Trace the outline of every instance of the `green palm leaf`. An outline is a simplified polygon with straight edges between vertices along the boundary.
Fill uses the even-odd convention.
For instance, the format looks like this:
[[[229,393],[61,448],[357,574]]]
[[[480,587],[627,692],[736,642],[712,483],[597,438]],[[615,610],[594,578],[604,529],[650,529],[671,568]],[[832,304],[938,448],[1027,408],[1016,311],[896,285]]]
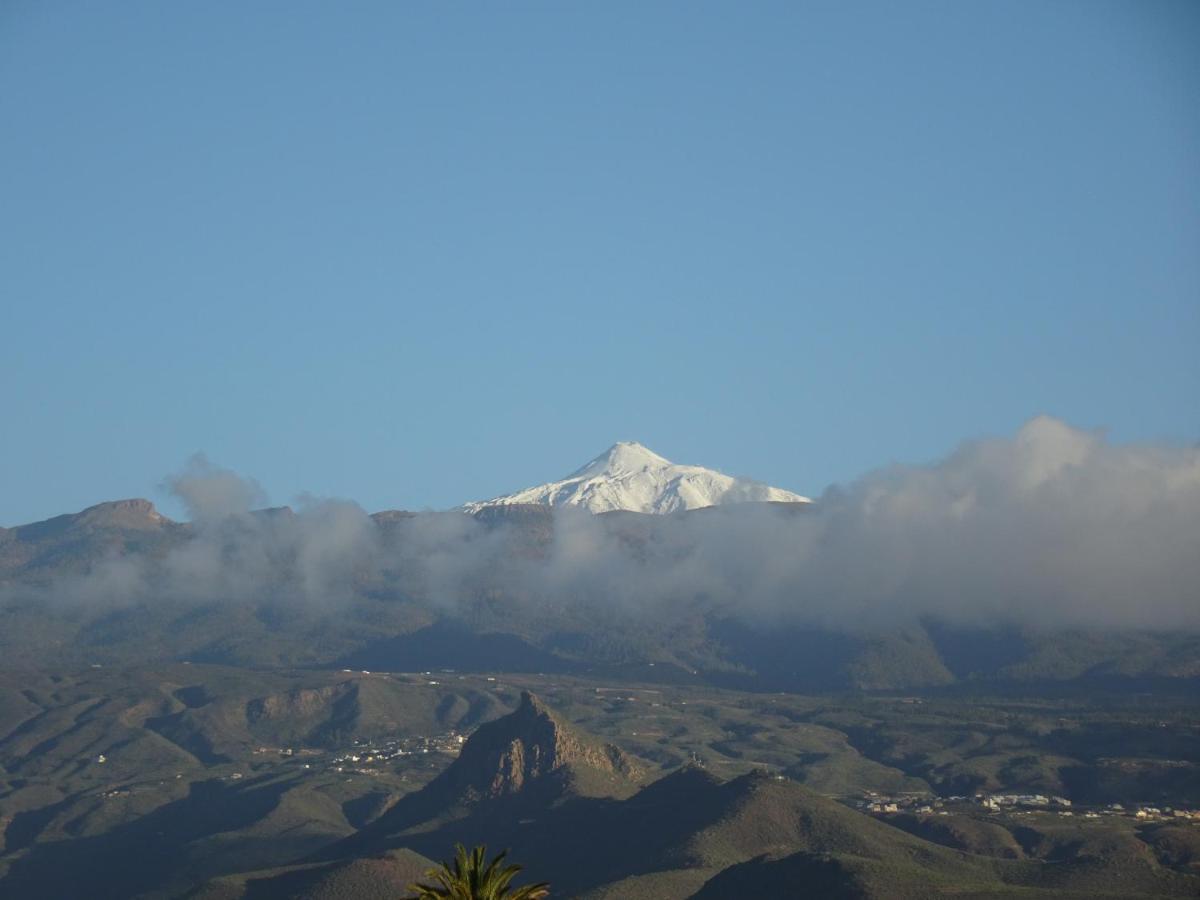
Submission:
[[[486,863],[486,847],[481,845],[468,852],[462,844],[456,844],[454,863],[445,863],[424,873],[430,883],[415,883],[409,886],[414,895],[403,900],[539,900],[549,895],[547,882],[511,889],[510,884],[523,867],[514,864],[504,865],[508,850],[503,851]]]

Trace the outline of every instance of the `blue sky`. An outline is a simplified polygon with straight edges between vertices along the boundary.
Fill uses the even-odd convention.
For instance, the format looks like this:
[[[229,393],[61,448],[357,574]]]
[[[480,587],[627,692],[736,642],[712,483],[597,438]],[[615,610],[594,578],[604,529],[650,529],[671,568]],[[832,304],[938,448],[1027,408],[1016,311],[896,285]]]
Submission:
[[[1200,428],[1200,5],[1185,2],[831,3],[40,3],[13,0],[0,6],[0,521],[12,525],[114,498],[147,495],[175,514],[160,485],[195,452],[258,479],[277,504],[302,493],[353,498],[369,509],[443,507],[559,477],[618,440],[638,440],[667,456],[813,494],[884,463],[936,459],[966,437],[1009,433],[1038,412],[1109,431],[1116,441],[1197,442]]]

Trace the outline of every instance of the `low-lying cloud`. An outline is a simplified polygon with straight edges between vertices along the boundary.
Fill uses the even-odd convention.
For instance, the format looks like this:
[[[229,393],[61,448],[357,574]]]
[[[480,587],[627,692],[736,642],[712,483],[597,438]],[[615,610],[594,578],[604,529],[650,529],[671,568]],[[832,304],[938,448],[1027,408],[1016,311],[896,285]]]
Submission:
[[[83,576],[59,579],[49,591],[60,601],[120,603],[163,597],[183,602],[268,600],[313,608],[350,603],[366,592],[408,596],[450,613],[485,593],[516,611],[548,616],[558,611],[669,618],[706,610],[758,622],[788,622],[852,629],[890,627],[928,616],[963,625],[1014,624],[1047,627],[1200,629],[1200,449],[1111,443],[1102,435],[1039,416],[1009,438],[970,441],[934,465],[888,467],[826,492],[808,509],[746,504],[656,518],[559,510],[548,534],[516,524],[486,524],[454,511],[374,521],[360,506],[344,501],[304,499],[294,511],[251,512],[265,500],[257,484],[198,458],[167,482],[192,515],[189,535],[159,554],[111,558]]]
[[[196,454],[188,461],[183,470],[168,477],[164,483],[169,492],[182,502],[190,518],[195,522],[202,524],[249,512],[267,502],[267,494],[255,480],[213,465],[204,454]]]
[[[943,461],[929,466],[897,466],[872,473],[843,489],[831,489],[821,498],[819,514],[791,529],[784,545],[768,531],[755,536],[770,548],[757,551],[766,571],[778,573],[780,590],[766,584],[756,597],[768,613],[782,609],[771,598],[793,597],[796,612],[860,622],[928,615],[965,623],[1004,621],[1054,626],[1193,627],[1200,625],[1200,452],[1195,449],[1111,445],[1102,434],[1075,429],[1046,416],[1029,421],[1014,438],[967,442]],[[784,570],[767,565],[778,559]]]

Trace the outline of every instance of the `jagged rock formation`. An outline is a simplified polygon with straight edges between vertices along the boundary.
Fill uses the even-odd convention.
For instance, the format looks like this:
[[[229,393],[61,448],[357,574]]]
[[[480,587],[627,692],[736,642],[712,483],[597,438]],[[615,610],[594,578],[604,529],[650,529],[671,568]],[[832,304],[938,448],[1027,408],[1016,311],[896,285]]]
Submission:
[[[637,762],[614,745],[606,744],[569,726],[533,694],[525,690],[515,711],[481,726],[467,740],[457,760],[422,789],[401,799],[390,810],[330,855],[354,855],[398,845],[394,837],[416,827],[423,832],[434,822],[449,822],[471,816],[499,816],[502,821],[511,820],[513,809],[547,809],[573,798],[624,798],[634,793],[644,772]]]
[[[511,714],[480,727],[465,744],[460,756],[445,774],[447,782],[467,797],[496,798],[517,793],[539,779],[565,777],[586,789],[586,781],[595,779],[628,780],[639,776],[641,771],[628,755],[614,745],[601,743],[584,737],[564,723],[534,694],[524,690],[518,708]]]

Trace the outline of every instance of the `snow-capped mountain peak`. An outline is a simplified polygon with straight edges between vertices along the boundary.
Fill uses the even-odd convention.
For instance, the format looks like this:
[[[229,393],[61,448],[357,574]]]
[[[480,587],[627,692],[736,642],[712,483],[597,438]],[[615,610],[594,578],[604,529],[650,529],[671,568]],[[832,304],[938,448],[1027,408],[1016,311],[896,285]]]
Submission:
[[[809,498],[753,481],[734,478],[718,471],[697,466],[678,465],[635,442],[619,442],[563,479],[488,500],[465,504],[464,509],[471,513],[489,507],[520,504],[581,506],[595,513],[622,510],[650,513],[667,513],[734,502],[761,501],[807,503]]]
[[[672,465],[670,461],[650,450],[640,443],[623,441],[613,445],[607,450],[571,474],[568,478],[585,477],[594,477],[604,475],[612,477],[625,476],[658,468],[668,467]]]

